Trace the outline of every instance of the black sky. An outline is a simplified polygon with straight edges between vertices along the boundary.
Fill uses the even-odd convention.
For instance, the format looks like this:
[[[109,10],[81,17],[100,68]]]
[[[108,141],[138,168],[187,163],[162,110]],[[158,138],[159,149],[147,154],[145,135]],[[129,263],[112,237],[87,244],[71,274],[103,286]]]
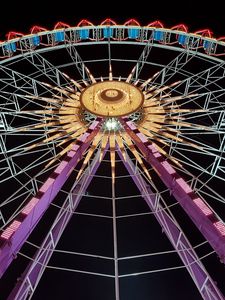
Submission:
[[[162,21],[166,27],[171,27],[180,23],[184,23],[193,31],[204,28],[208,28],[212,30],[216,36],[224,35],[224,14],[222,9],[220,9],[219,1],[212,1],[208,4],[204,1],[149,1],[106,1],[102,3],[95,1],[86,1],[83,5],[82,1],[61,1],[57,3],[53,1],[45,0],[47,1],[21,1],[9,2],[5,1],[4,6],[0,13],[1,18],[0,27],[1,39],[3,39],[4,34],[11,30],[24,32],[28,32],[30,27],[34,25],[40,25],[49,28],[53,28],[54,24],[59,21],[65,22],[71,25],[76,25],[81,19],[86,18],[92,22],[98,24],[107,17],[114,19],[118,23],[123,23],[131,18],[135,18],[143,25],[147,25],[148,23],[158,19]]]

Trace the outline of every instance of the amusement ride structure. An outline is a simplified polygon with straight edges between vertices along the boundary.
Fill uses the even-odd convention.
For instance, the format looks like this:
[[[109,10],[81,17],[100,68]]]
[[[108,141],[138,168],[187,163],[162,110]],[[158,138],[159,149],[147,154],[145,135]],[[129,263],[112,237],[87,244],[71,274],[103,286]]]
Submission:
[[[138,212],[124,216],[118,216],[117,203],[126,199],[128,207],[136,197],[143,198],[179,257],[193,280],[202,298],[206,300],[224,299],[222,292],[205,267],[203,258],[215,252],[221,264],[225,263],[225,229],[223,208],[225,195],[222,189],[225,176],[225,121],[224,82],[225,66],[224,55],[225,45],[224,38],[215,39],[208,29],[189,34],[186,25],[180,24],[170,29],[166,28],[158,20],[142,27],[134,18],[123,25],[117,25],[113,20],[108,19],[96,26],[84,19],[75,28],[59,21],[51,31],[38,26],[33,27],[28,35],[10,31],[6,41],[0,43],[0,108],[1,190],[0,219],[1,223],[0,244],[0,277],[21,255],[29,261],[7,299],[31,299],[45,269],[50,268],[50,260],[67,225],[73,216],[82,215],[94,218],[105,218],[112,223],[112,258],[86,251],[77,255],[113,261],[113,273],[82,270],[73,270],[81,273],[111,278],[114,282],[114,299],[120,300],[120,282],[124,277],[152,273],[146,270],[133,273],[120,274],[120,261],[136,257],[120,257],[118,250],[118,218],[138,217],[148,212]],[[204,241],[198,245],[192,245],[189,239],[190,232],[184,232],[174,211],[174,207],[180,207],[201,234]],[[112,215],[79,211],[83,196],[87,205],[96,198],[110,201]],[[56,212],[50,219],[51,223],[42,234],[41,242],[37,246],[31,238],[45,214],[53,207]],[[139,194],[121,197],[117,184],[125,178],[130,178]],[[89,187],[96,178],[103,182],[111,182],[106,196],[89,194]],[[198,249],[207,243],[211,252],[199,258]],[[26,244],[33,248],[34,255],[30,256],[23,251]],[[103,163],[109,175],[102,175],[97,172]],[[119,174],[123,165],[126,174]]]

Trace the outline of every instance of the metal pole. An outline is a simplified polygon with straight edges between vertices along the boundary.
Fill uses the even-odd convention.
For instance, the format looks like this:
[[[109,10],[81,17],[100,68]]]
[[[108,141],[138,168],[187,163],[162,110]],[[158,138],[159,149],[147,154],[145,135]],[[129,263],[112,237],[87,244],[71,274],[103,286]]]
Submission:
[[[117,232],[116,213],[116,209],[115,190],[115,185],[112,180],[112,201],[113,219],[113,235],[114,253],[114,261],[115,279],[115,300],[119,300],[120,299],[119,292],[119,280],[118,261],[118,255],[117,236]]]
[[[139,173],[135,171],[135,165],[127,154],[126,162],[122,154],[119,150],[118,155],[123,162],[126,168],[140,192],[141,192],[142,196],[153,213],[179,256],[190,275],[203,299],[206,300],[223,300],[225,299],[221,292],[218,288],[215,283],[206,270],[204,266],[190,243],[175,219],[172,215],[161,206],[160,202],[162,196],[158,192],[154,194],[150,186],[143,178]],[[124,278],[124,275],[121,275],[120,278]],[[130,275],[127,273],[126,277]]]

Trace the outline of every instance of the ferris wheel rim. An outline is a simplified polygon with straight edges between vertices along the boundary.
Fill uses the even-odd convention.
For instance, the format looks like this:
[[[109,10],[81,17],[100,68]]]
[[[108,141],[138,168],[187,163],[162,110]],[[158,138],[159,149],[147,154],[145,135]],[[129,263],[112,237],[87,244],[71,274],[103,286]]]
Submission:
[[[59,49],[65,47],[65,45],[59,45],[51,48],[51,50],[51,51]],[[79,46],[82,45],[94,45],[97,43],[93,42],[88,43],[90,44],[86,43],[81,44],[83,43],[78,44]],[[199,53],[202,54],[198,56],[202,57],[201,56],[207,57],[207,59],[211,60],[211,57],[203,53]],[[8,61],[12,61],[10,60],[16,58],[19,58],[19,56],[15,56],[17,55],[14,56],[9,59],[6,59],[6,63]],[[38,50],[34,50],[34,52],[39,53],[43,52],[45,50],[41,49],[36,49]],[[127,45],[133,42],[123,42],[119,41],[119,43],[123,44],[125,45]],[[224,62],[223,61],[218,58],[213,58],[214,61]],[[163,44],[162,47],[163,49],[163,46],[166,50],[169,47],[172,50],[174,50],[173,47],[168,46],[166,47],[165,48]],[[21,57],[28,56],[29,56],[29,53],[25,53],[25,55],[23,56],[22,54],[20,55]],[[105,43],[106,44],[107,42],[102,41],[98,42],[102,44],[103,42]],[[177,148],[179,148],[179,143],[178,142],[176,146],[178,146]],[[135,27],[136,29],[140,29],[140,27]],[[45,49],[47,52],[49,48],[45,48]],[[163,193],[166,191],[164,190],[160,192]],[[144,83],[144,80],[141,80],[142,83]],[[125,27],[131,29],[133,29],[130,27]],[[118,42],[113,42],[114,44],[118,43]],[[145,45],[145,43],[140,44],[143,45]],[[90,62],[95,62],[94,60]],[[141,172],[137,174],[142,174]],[[132,43],[135,44],[136,44],[136,42]],[[56,32],[58,31],[54,31],[54,33]],[[49,144],[46,145],[49,146]],[[213,176],[212,173],[211,176]],[[204,182],[202,185],[203,186]],[[91,28],[93,28],[92,26]],[[201,189],[200,187],[199,189]],[[200,183],[200,180],[199,181]],[[193,185],[194,187],[194,184]]]
[[[217,38],[213,37],[212,31],[208,29],[199,30],[194,32],[189,32],[187,26],[183,24],[176,25],[171,28],[167,28],[158,20],[150,23],[146,26],[141,26],[137,20],[131,19],[122,25],[119,25],[114,21],[110,19],[106,19],[99,25],[95,25],[87,20],[81,20],[77,26],[71,26],[62,22],[58,22],[52,30],[46,30],[48,29],[36,25],[31,28],[31,33],[26,34],[15,32],[9,32],[6,36],[6,40],[0,42],[0,49],[3,55],[0,56],[3,60],[18,55],[17,50],[21,48],[24,54],[29,51],[33,51],[41,45],[40,39],[48,35],[51,36],[49,44],[42,44],[44,45],[50,48],[56,46],[54,45],[71,42],[78,46],[84,40],[89,40],[95,43],[100,43],[109,38],[114,42],[122,42],[132,40],[132,42],[137,44],[141,42],[149,43],[151,39],[153,43],[163,46],[176,44],[178,47],[173,48],[187,49],[191,50],[187,42],[179,40],[179,36],[185,39],[191,39],[198,41],[197,46],[193,46],[194,51],[196,52],[203,47],[207,56],[210,56],[212,60],[217,57],[225,55],[222,50],[220,53],[214,53],[214,47],[218,46],[225,47],[224,37]],[[175,41],[171,43],[160,36],[155,36],[159,33],[168,35],[169,41],[172,34],[176,36]],[[119,31],[117,30],[128,31],[124,36],[113,37],[113,31]],[[74,32],[79,35],[80,33],[80,38],[71,40],[69,36],[64,37],[70,32]],[[88,30],[95,32],[102,32],[99,37],[93,33],[93,37],[89,37]],[[146,32],[149,32],[154,33],[149,38],[145,38]],[[58,38],[54,41],[54,36],[59,34]],[[86,32],[83,37],[82,32]],[[135,34],[135,32],[140,32],[140,34]],[[21,46],[17,48],[17,43]],[[4,55],[5,50],[7,54],[9,55]],[[36,39],[39,39],[39,43]],[[0,64],[2,61],[0,58]]]

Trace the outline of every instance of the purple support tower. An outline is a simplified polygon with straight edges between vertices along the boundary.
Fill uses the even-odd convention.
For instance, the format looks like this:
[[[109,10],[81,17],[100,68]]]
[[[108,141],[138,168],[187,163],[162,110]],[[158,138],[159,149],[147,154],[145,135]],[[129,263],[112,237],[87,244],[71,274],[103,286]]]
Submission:
[[[196,195],[192,189],[168,162],[136,127],[128,118],[123,118],[121,121],[125,129],[143,154],[146,160],[157,172],[164,183],[171,192],[171,193],[179,203],[191,219],[219,256],[222,262],[225,262],[225,225],[214,213],[200,197]]]
[[[181,259],[192,278],[201,295],[204,300],[223,300],[225,299],[217,287],[215,283],[209,275],[189,242],[174,218],[161,206],[160,201],[160,194],[154,194],[150,187],[146,182],[141,175],[136,172],[136,168],[134,164],[131,160],[127,154],[126,158],[126,162],[120,151],[116,153],[118,153],[125,166],[135,183],[140,192],[159,223],[173,246],[176,250]]]
[[[67,179],[69,174],[77,164],[93,138],[97,133],[100,127],[101,121],[102,120],[98,119],[90,125],[90,129],[79,138],[71,151],[69,151],[59,165],[41,187],[35,197],[32,198],[10,225],[8,225],[0,236],[0,277],[1,277],[20,249],[42,216],[56,196]]]
[[[28,295],[31,296],[40,280],[43,273],[49,261],[58,242],[71,218],[79,203],[82,197],[89,185],[100,164],[99,156],[101,151],[99,150],[92,163],[83,175],[80,181],[76,183],[75,187],[73,187],[71,191],[65,200],[51,228],[34,257],[25,270],[19,279],[16,285],[9,296],[7,300],[23,300],[27,299]]]

